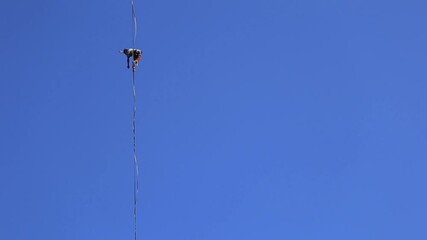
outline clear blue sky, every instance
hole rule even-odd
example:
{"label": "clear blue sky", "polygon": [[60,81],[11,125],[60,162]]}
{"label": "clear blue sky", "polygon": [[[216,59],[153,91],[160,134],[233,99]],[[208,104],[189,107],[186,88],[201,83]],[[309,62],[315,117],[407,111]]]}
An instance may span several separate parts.
{"label": "clear blue sky", "polygon": [[[331,240],[426,239],[427,125],[427,33],[425,29],[427,3],[423,1],[366,0],[352,1],[277,0],[257,1],[248,0],[162,1],[135,0],[139,26],[137,44],[145,53],[137,72],[137,135],[141,185],[138,224],[140,240],[286,240]],[[132,43],[130,1],[8,0],[0,3],[0,215],[0,238],[15,240],[39,239],[44,240],[133,240],[133,219],[132,98],[131,73],[126,67],[125,57],[117,52]]]}

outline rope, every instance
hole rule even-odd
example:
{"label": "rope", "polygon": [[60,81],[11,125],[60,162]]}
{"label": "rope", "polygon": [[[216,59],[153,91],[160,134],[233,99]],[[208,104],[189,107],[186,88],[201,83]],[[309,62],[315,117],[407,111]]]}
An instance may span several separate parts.
{"label": "rope", "polygon": [[132,15],[133,27],[132,25],[133,29],[133,37],[132,35],[133,40],[132,44],[132,48],[135,48],[136,39],[137,31],[137,21],[136,17],[134,4],[134,0],[132,0],[131,4],[132,6]]}
{"label": "rope", "polygon": [[[139,188],[138,179],[139,172],[138,171],[138,164],[136,152],[136,95],[135,72],[135,64],[133,61],[132,71],[132,75],[133,97],[133,147],[134,169],[134,223],[134,239],[137,240],[137,197]],[[132,11],[132,26],[133,24],[132,48],[135,49],[137,30],[137,21],[136,17],[134,4],[134,0],[131,1]],[[134,50],[132,53],[133,60],[135,60]]]}
{"label": "rope", "polygon": [[138,168],[138,164],[136,152],[136,91],[135,76],[135,72],[133,69],[132,74],[133,95],[133,148],[134,168],[134,234],[135,240],[137,240],[137,204],[138,184],[138,174],[139,176]]}

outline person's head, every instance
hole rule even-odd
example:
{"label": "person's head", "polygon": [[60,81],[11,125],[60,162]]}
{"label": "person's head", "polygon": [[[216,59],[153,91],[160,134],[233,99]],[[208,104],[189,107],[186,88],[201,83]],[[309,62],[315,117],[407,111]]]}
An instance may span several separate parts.
{"label": "person's head", "polygon": [[128,53],[129,55],[129,49],[124,49],[122,52],[127,55]]}

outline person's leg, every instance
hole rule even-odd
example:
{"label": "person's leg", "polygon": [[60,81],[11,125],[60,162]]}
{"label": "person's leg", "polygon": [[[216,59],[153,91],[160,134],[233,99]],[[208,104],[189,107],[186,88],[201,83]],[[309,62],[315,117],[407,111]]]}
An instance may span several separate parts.
{"label": "person's leg", "polygon": [[135,56],[134,61],[135,65],[139,65],[138,64],[141,59],[141,55],[137,55],[139,56]]}

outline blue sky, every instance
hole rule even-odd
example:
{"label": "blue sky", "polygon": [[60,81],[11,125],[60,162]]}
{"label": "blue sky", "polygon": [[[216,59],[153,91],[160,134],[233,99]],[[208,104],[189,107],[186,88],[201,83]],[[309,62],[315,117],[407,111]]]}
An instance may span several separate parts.
{"label": "blue sky", "polygon": [[[135,0],[138,25],[137,46],[143,50],[144,57],[137,71],[137,138],[141,185],[138,224],[139,239],[211,240],[308,239],[346,240],[395,239],[427,239],[425,228],[427,193],[425,189],[427,164],[427,95],[426,1],[391,1],[285,0],[145,1]],[[0,239],[86,240],[133,239],[132,89],[130,72],[126,67],[126,59],[117,52],[133,43],[130,1],[46,1],[22,1],[0,2],[0,42],[3,47],[0,62]]]}

